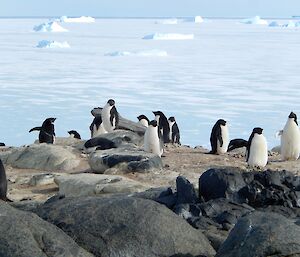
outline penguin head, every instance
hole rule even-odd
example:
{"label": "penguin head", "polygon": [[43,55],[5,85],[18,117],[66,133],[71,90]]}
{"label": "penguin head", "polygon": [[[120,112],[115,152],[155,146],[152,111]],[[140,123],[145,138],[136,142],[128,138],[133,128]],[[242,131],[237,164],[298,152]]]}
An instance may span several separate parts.
{"label": "penguin head", "polygon": [[162,114],[162,112],[160,111],[153,111],[153,114],[156,116],[161,116]]}
{"label": "penguin head", "polygon": [[175,119],[173,116],[169,117],[168,121],[169,120],[171,122],[175,122]]}
{"label": "penguin head", "polygon": [[157,127],[157,121],[156,120],[152,120],[151,122],[150,120],[149,126],[156,127]]}
{"label": "penguin head", "polygon": [[220,119],[216,122],[220,125],[225,126],[227,122],[223,119]]}
{"label": "penguin head", "polygon": [[290,119],[294,119],[295,123],[298,125],[297,120],[297,115],[293,112],[291,112],[289,116]]}
{"label": "penguin head", "polygon": [[149,119],[144,115],[139,115],[137,118],[139,121],[143,119],[147,120],[149,123]]}
{"label": "penguin head", "polygon": [[253,132],[253,134],[257,134],[261,135],[263,131],[263,129],[259,127],[255,127],[253,130],[252,134]]}
{"label": "penguin head", "polygon": [[107,103],[111,106],[114,106],[115,105],[115,101],[113,99],[109,99]]}
{"label": "penguin head", "polygon": [[45,124],[54,124],[54,123],[56,119],[57,118],[48,118],[42,123]]}

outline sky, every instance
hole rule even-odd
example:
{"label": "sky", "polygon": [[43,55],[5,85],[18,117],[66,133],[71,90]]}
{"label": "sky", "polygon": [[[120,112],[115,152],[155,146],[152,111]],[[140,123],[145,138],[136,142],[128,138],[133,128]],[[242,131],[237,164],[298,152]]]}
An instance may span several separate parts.
{"label": "sky", "polygon": [[259,15],[262,17],[278,17],[287,18],[293,15],[300,15],[300,0],[51,0],[0,0],[0,16],[39,16],[63,16],[61,15],[73,16],[88,15],[96,17],[186,17],[200,15],[206,17],[249,17]]}

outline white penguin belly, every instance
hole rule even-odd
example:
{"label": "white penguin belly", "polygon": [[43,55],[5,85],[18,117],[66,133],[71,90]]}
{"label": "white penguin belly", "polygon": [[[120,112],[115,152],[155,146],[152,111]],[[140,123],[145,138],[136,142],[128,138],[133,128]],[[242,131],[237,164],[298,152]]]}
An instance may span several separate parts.
{"label": "white penguin belly", "polygon": [[148,121],[146,119],[142,119],[138,122],[141,124],[146,127],[148,127]]}
{"label": "white penguin belly", "polygon": [[93,138],[99,136],[99,135],[107,133],[107,132],[104,128],[104,127],[102,122],[97,130],[97,126],[94,124],[93,129],[93,136],[92,136]]}
{"label": "white penguin belly", "polygon": [[299,128],[294,121],[291,121],[289,119],[283,130],[283,132],[281,136],[281,153],[283,160],[296,160],[299,158],[300,148],[300,133]]}
{"label": "white penguin belly", "polygon": [[258,167],[262,168],[266,166],[268,160],[268,156],[267,143],[265,137],[262,135],[258,135],[256,134],[253,138],[250,147],[250,154],[248,160],[248,165],[251,167]]}
{"label": "white penguin belly", "polygon": [[168,121],[170,130],[169,135],[169,139],[171,143],[173,143],[175,142],[172,142],[172,138],[173,130],[172,131],[173,127],[173,124],[174,126],[175,122]]}
{"label": "white penguin belly", "polygon": [[150,152],[155,154],[161,157],[162,154],[162,150],[160,145],[160,141],[158,136],[157,129],[156,127],[148,127],[148,128],[146,131],[144,138],[144,149],[146,152]]}
{"label": "white penguin belly", "polygon": [[[108,132],[112,132],[114,130],[114,126],[111,125],[110,118],[110,111],[112,107],[110,106],[105,105],[103,109],[102,110],[101,115],[102,119],[102,123],[104,127],[104,129]],[[113,123],[114,125],[114,122]]]}
{"label": "white penguin belly", "polygon": [[226,153],[228,148],[229,142],[229,136],[228,127],[226,124],[225,126],[221,126],[221,134],[223,142],[223,144],[221,147],[220,144],[219,140],[217,140],[217,153],[220,154]]}

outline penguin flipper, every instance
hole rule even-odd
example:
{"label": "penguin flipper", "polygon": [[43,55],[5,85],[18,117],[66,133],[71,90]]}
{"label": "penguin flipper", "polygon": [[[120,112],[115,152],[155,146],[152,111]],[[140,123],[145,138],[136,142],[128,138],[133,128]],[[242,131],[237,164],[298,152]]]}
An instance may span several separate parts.
{"label": "penguin flipper", "polygon": [[31,129],[30,128],[29,133],[33,131],[41,131],[42,129],[42,127],[35,127]]}

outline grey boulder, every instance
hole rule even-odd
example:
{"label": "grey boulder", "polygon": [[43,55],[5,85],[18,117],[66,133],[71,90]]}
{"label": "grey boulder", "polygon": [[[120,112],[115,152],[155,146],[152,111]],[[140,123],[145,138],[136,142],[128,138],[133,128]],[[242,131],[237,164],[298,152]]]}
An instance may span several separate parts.
{"label": "grey boulder", "polygon": [[112,197],[108,198],[88,197],[83,198],[65,198],[57,201],[47,202],[39,209],[38,214],[44,219],[58,226],[74,239],[81,246],[96,256],[119,257],[145,256],[150,257],[177,256],[213,256],[215,252],[206,237],[164,206],[150,200],[131,197]]}
{"label": "grey boulder", "polygon": [[61,230],[55,226],[43,220],[36,215],[32,213],[17,210],[6,203],[0,201],[0,257],[27,257],[31,256],[38,257],[90,257],[94,256],[80,247],[66,234]]}

